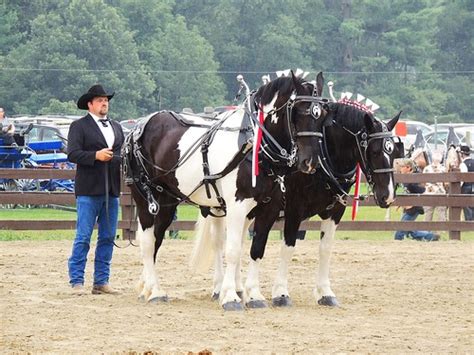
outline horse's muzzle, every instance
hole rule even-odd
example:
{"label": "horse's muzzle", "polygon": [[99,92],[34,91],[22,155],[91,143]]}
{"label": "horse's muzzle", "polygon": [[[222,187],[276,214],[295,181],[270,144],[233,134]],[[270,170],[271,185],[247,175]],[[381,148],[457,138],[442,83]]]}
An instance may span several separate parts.
{"label": "horse's muzzle", "polygon": [[316,160],[316,163],[313,163],[313,159],[311,158],[312,159],[307,160],[309,159],[304,160],[300,165],[300,171],[301,171],[306,174],[313,174],[315,173],[318,166],[318,162]]}

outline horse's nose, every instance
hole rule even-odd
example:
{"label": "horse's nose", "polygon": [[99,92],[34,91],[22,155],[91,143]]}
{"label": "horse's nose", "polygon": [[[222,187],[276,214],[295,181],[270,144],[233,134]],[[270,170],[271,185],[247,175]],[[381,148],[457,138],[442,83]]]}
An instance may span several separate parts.
{"label": "horse's nose", "polygon": [[305,172],[309,174],[311,174],[315,173],[316,169],[316,164],[313,163],[313,158],[309,158],[311,159],[305,159],[303,162],[304,167],[307,168]]}

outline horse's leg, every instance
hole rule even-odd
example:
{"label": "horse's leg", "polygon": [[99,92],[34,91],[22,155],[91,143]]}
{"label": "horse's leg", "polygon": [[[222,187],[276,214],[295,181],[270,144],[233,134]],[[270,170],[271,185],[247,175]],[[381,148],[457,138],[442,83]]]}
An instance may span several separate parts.
{"label": "horse's leg", "polygon": [[291,306],[292,304],[288,289],[288,267],[294,252],[297,233],[302,220],[302,217],[294,211],[287,209],[285,211],[284,242],[282,242],[280,254],[280,261],[276,276],[272,290],[272,302],[274,306],[280,307]]}
{"label": "horse's leg", "polygon": [[220,297],[222,307],[226,310],[243,310],[241,299],[236,292],[236,275],[241,256],[242,244],[242,239],[248,223],[246,223],[246,216],[254,203],[250,198],[249,200],[237,201],[233,201],[232,205],[228,206],[226,222],[227,222],[227,234],[225,251],[226,265],[225,272]]}
{"label": "horse's leg", "polygon": [[139,298],[148,302],[167,301],[167,296],[165,292],[161,290],[155,268],[156,259],[156,255],[163,239],[166,228],[171,224],[176,207],[172,205],[172,207],[161,208],[157,216],[154,217],[154,228],[147,228],[140,234],[140,246],[143,263],[143,271],[142,276],[144,283],[142,291],[140,294]]}
{"label": "horse's leg", "polygon": [[[157,258],[157,254],[160,247],[164,238],[166,230],[172,222],[176,211],[176,206],[171,206],[167,207],[162,207],[159,212],[155,218],[154,229],[154,238],[155,236],[153,256],[154,265],[156,265]],[[152,281],[152,292],[148,298],[148,302],[168,302],[168,297],[165,291],[161,288],[158,277],[156,272],[156,268],[154,266],[153,271],[153,278],[149,279]]]}
{"label": "horse's leg", "polygon": [[278,217],[280,209],[280,204],[276,203],[271,203],[264,206],[255,218],[254,230],[254,234],[251,245],[249,267],[245,287],[247,297],[246,306],[250,308],[265,308],[267,305],[265,298],[261,293],[260,288],[259,274],[260,264],[263,258],[266,245],[271,228]]}
{"label": "horse's leg", "polygon": [[321,233],[319,251],[319,271],[318,271],[316,287],[314,291],[315,296],[319,305],[333,306],[338,306],[339,304],[335,295],[331,289],[330,284],[329,275],[330,259],[334,242],[335,231],[345,208],[337,207],[342,205],[337,205],[333,208],[338,209],[330,217],[324,216],[321,225]]}
{"label": "horse's leg", "polygon": [[[151,262],[153,265],[152,252],[148,250],[149,240],[154,238],[153,235],[153,227],[154,219],[153,215],[149,214],[142,199],[140,199],[140,195],[136,194],[132,197],[137,201],[138,222],[138,226],[136,234],[137,240],[139,242],[143,265],[143,267],[139,282],[137,284],[136,289],[139,294],[138,298],[143,301],[146,300],[151,292],[151,290],[146,287],[146,281],[148,278],[149,271],[146,266]],[[132,196],[135,192],[132,188]]]}
{"label": "horse's leg", "polygon": [[224,252],[225,230],[225,218],[216,218],[208,216],[207,218],[213,218],[213,222],[211,229],[212,242],[214,249],[215,253],[214,258],[214,270],[213,285],[212,300],[218,300],[224,276]]}
{"label": "horse's leg", "polygon": [[142,259],[143,267],[142,273],[139,280],[138,287],[140,292],[139,299],[143,301],[148,300],[150,295],[152,291],[152,288],[156,278],[154,267],[153,251],[154,249],[154,241],[153,226],[143,229],[139,223],[137,234],[137,238],[140,242],[140,250]]}

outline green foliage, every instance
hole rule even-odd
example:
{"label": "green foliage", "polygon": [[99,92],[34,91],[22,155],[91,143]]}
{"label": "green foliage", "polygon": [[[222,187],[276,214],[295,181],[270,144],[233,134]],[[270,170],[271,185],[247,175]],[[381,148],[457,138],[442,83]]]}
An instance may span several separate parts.
{"label": "green foliage", "polygon": [[236,75],[242,72],[253,89],[261,84],[261,75],[288,68],[300,68],[314,72],[324,71],[326,79],[334,81],[336,91],[354,91],[371,98],[381,106],[380,116],[387,116],[402,108],[405,117],[430,122],[437,116],[440,122],[445,120],[474,122],[474,108],[472,97],[474,90],[473,73],[474,4],[468,0],[360,0],[356,1],[334,0],[208,0],[204,1],[184,0],[6,0],[0,3],[0,104],[11,114],[62,111],[54,113],[69,113],[77,111],[73,104],[87,88],[98,82],[117,92],[111,107],[111,115],[119,119],[134,117],[161,109],[179,110],[185,106],[200,111],[204,106],[229,104],[237,90]]}

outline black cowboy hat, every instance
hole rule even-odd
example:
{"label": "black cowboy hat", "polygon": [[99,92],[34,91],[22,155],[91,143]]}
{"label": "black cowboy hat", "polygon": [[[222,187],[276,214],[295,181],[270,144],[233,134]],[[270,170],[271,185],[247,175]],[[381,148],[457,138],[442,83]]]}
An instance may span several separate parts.
{"label": "black cowboy hat", "polygon": [[460,151],[461,153],[466,155],[470,155],[471,151],[469,146],[465,145],[461,145],[460,147]]}
{"label": "black cowboy hat", "polygon": [[114,95],[115,93],[108,94],[100,84],[96,84],[98,85],[93,85],[88,91],[88,92],[83,95],[78,99],[77,104],[77,108],[86,110],[89,108],[88,107],[87,103],[93,99],[95,97],[107,97],[110,101]]}

